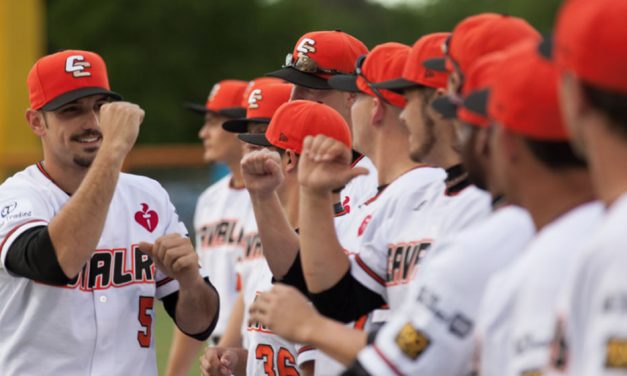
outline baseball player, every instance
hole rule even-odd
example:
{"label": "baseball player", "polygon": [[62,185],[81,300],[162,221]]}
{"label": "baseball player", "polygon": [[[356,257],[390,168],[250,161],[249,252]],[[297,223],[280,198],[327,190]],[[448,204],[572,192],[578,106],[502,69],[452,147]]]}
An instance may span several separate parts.
{"label": "baseball player", "polygon": [[566,297],[560,306],[561,326],[552,362],[554,367],[569,375],[623,375],[627,369],[627,332],[625,303],[626,289],[624,266],[626,261],[624,224],[627,217],[627,206],[624,162],[627,149],[625,138],[625,110],[627,86],[624,75],[618,74],[627,57],[624,45],[615,43],[625,35],[623,15],[627,12],[626,3],[603,0],[595,2],[574,1],[566,2],[556,19],[554,58],[561,76],[558,88],[562,112],[574,146],[587,160],[598,197],[608,209],[599,231],[591,237],[567,282]]}
{"label": "baseball player", "polygon": [[[251,217],[244,227],[246,250],[236,266],[240,279],[242,311],[239,321],[237,316],[231,317],[228,330],[238,330],[243,324],[244,342],[234,349],[232,344],[221,342],[220,347],[207,349],[201,361],[201,371],[206,374],[221,374],[218,372],[232,372],[236,374],[263,375],[274,372],[301,372],[300,367],[313,359],[313,351],[305,347],[296,346],[255,325],[250,325],[246,313],[260,290],[266,288],[272,278],[265,260],[254,217]],[[249,89],[248,107],[246,117],[225,122],[222,127],[229,132],[257,134],[264,131],[279,106],[289,100],[292,88],[290,84],[254,84]],[[311,367],[305,364],[304,368]]]}
{"label": "baseball player", "polygon": [[[342,156],[341,147],[325,140],[315,141],[313,155],[318,158],[309,168],[303,169],[302,188],[304,195],[301,217],[301,258],[308,288],[313,293],[312,300],[321,312],[341,321],[349,320],[385,302],[394,310],[403,299],[408,283],[412,278],[420,261],[435,239],[454,229],[445,229],[434,215],[445,215],[434,202],[444,202],[446,172],[441,169],[422,165],[410,158],[407,142],[408,131],[399,118],[405,99],[399,94],[377,89],[373,84],[402,76],[410,47],[391,43],[378,46],[363,59],[357,62],[357,75],[331,78],[331,84],[349,90],[359,90],[353,109],[354,132],[371,155],[379,173],[380,192],[364,205],[352,228],[353,243],[347,243],[346,251],[355,253],[348,258],[334,236],[318,229],[320,221],[327,220],[327,214],[322,212],[322,202],[327,199],[326,189],[333,185],[342,185],[340,180],[350,176],[336,172],[335,162],[328,156]],[[489,203],[481,193],[479,200],[465,208],[469,218],[479,218],[487,213]],[[440,166],[459,158],[449,142],[449,148],[436,148],[432,150],[447,150],[447,154],[440,155]],[[333,265],[332,269],[323,266],[325,261]],[[426,213],[432,213],[428,221]]]}
{"label": "baseball player", "polygon": [[89,51],[67,50],[40,58],[28,74],[30,107],[25,114],[32,131],[42,139],[44,159],[9,178],[0,187],[2,218],[0,222],[0,295],[4,304],[0,314],[0,368],[4,374],[58,374],[73,375],[128,374],[157,375],[153,333],[155,297],[162,300],[167,311],[182,331],[199,340],[207,339],[216,324],[219,307],[218,294],[198,266],[198,259],[166,192],[157,182],[144,177],[120,173],[123,161],[136,139],[144,113],[137,105],[126,102],[109,103],[121,97],[109,89],[105,64],[100,56]]}
{"label": "baseball player", "polygon": [[530,42],[517,46],[515,51],[511,51],[496,71],[490,93],[488,111],[495,124],[491,137],[495,171],[502,180],[504,191],[510,201],[528,209],[538,230],[537,235],[517,260],[494,276],[488,284],[482,305],[478,329],[481,357],[481,374],[490,375],[537,373],[547,364],[549,357],[549,346],[554,330],[554,303],[558,298],[562,284],[586,236],[587,231],[593,231],[601,218],[602,206],[594,200],[593,189],[585,163],[575,155],[568,143],[567,133],[562,124],[557,101],[557,71],[552,64],[538,54],[536,42]]}
{"label": "baseball player", "polygon": [[[201,194],[197,202],[194,218],[194,224],[196,251],[203,266],[212,277],[212,281],[221,296],[220,318],[210,340],[215,346],[224,334],[226,326],[238,294],[237,287],[236,261],[242,257],[244,249],[243,239],[243,224],[253,215],[249,197],[244,187],[239,165],[242,155],[241,145],[236,136],[222,130],[222,124],[227,120],[243,116],[242,97],[249,83],[239,80],[222,80],[213,86],[204,106],[188,106],[194,111],[204,116],[204,122],[198,137],[203,141],[205,162],[215,162],[224,163],[228,168],[230,173],[207,189]],[[166,373],[170,375],[186,375],[202,343],[188,337],[175,328]]]}

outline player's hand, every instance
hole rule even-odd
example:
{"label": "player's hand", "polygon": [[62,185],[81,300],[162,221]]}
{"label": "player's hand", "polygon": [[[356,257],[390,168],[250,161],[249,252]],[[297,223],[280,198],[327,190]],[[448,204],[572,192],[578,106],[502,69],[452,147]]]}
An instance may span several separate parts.
{"label": "player's hand", "polygon": [[101,106],[99,114],[99,123],[103,138],[102,148],[106,148],[108,153],[116,153],[115,155],[124,158],[132,148],[138,136],[140,125],[144,118],[145,112],[138,105],[128,102],[120,101],[116,102],[107,103]]}
{"label": "player's hand", "polygon": [[153,245],[144,241],[139,244],[139,249],[151,257],[157,268],[169,277],[177,280],[181,288],[190,288],[199,282],[203,283],[199,271],[199,260],[191,242],[188,238],[183,237],[179,234],[174,233],[158,238]]}
{"label": "player's hand", "polygon": [[368,174],[368,170],[364,168],[351,168],[351,150],[342,143],[332,138],[322,135],[308,136],[304,139],[303,151],[299,163],[298,179],[300,186],[310,191],[318,193],[328,193],[333,190],[344,186],[356,176]]}
{"label": "player's hand", "polygon": [[296,288],[278,283],[273,286],[272,290],[259,294],[250,308],[250,322],[258,322],[267,327],[281,337],[293,342],[300,343],[306,343],[310,341],[311,334],[315,329],[316,321],[321,317],[305,297]]}
{"label": "player's hand", "polygon": [[200,358],[200,364],[201,374],[204,376],[229,376],[233,374],[239,359],[237,352],[232,349],[217,347],[208,347]]}
{"label": "player's hand", "polygon": [[249,152],[242,158],[241,167],[243,177],[245,185],[251,195],[262,197],[266,197],[270,195],[280,186],[284,179],[284,175],[282,169],[280,155],[276,152],[265,149]]}

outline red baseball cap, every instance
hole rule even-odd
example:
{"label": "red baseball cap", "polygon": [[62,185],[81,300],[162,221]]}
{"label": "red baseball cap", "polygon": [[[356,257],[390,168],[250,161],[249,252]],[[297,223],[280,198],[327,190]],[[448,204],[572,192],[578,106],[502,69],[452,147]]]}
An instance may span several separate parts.
{"label": "red baseball cap", "polygon": [[487,105],[491,86],[495,76],[495,72],[503,63],[509,50],[503,51],[499,51],[491,53],[482,57],[468,69],[467,79],[462,91],[463,101],[461,105],[457,108],[457,118],[469,124],[481,127],[487,127],[489,124],[489,119],[487,115]]}
{"label": "red baseball cap", "polygon": [[110,90],[105,62],[99,55],[93,52],[77,50],[65,50],[41,58],[35,63],[28,74],[27,83],[31,109],[38,110],[53,111],[66,104],[81,98],[92,95],[103,94],[118,100],[123,99],[120,95]]}
{"label": "red baseball cap", "polygon": [[528,39],[535,41],[540,41],[541,37],[538,31],[522,18],[493,13],[484,13],[472,16],[461,21],[454,29],[451,36],[443,46],[446,58],[429,59],[423,63],[426,67],[436,70],[449,72],[455,68],[464,74],[472,64],[480,57],[489,53],[505,49],[520,41]]}
{"label": "red baseball cap", "polygon": [[603,89],[620,93],[627,93],[627,76],[625,72],[627,61],[627,46],[624,41],[627,36],[627,27],[624,20],[627,15],[627,3],[623,0],[569,0],[562,8],[558,14],[554,39],[554,57],[560,70],[567,70],[573,72],[584,81]]}
{"label": "red baseball cap", "polygon": [[237,136],[242,140],[252,144],[264,146],[274,146],[286,150],[292,150],[298,154],[301,154],[305,137],[309,135],[313,136],[321,134],[339,141],[351,149],[352,144],[349,126],[339,113],[325,104],[304,100],[295,100],[283,104],[278,108],[271,120],[265,134],[241,134]]}
{"label": "red baseball cap", "polygon": [[276,84],[285,83],[284,80],[273,77],[262,77],[249,81],[247,86],[243,94],[242,102],[241,107],[248,108],[248,101],[250,94],[254,87],[257,87],[261,85]]}
{"label": "red baseball cap", "polygon": [[222,125],[224,130],[235,133],[246,133],[248,130],[248,122],[263,123],[269,123],[278,107],[289,100],[292,92],[293,85],[285,83],[274,83],[265,81],[261,81],[252,85],[247,102],[248,103],[245,117],[226,121]]}
{"label": "red baseball cap", "polygon": [[411,48],[404,44],[393,42],[389,42],[377,46],[370,52],[366,55],[362,55],[356,62],[355,74],[347,75],[337,75],[329,79],[329,85],[333,88],[341,91],[356,92],[360,92],[375,97],[381,97],[386,102],[400,108],[404,107],[406,103],[405,98],[401,95],[392,91],[383,89],[379,90],[374,84],[379,83],[400,77],[403,73]]}
{"label": "red baseball cap", "polygon": [[367,47],[360,41],[351,35],[339,30],[333,31],[319,31],[307,33],[298,40],[292,53],[288,54],[282,69],[270,73],[266,75],[280,78],[294,84],[314,89],[331,89],[327,82],[330,77],[337,74],[348,74],[354,72],[354,63],[358,57],[368,52]]}
{"label": "red baseball cap", "polygon": [[398,77],[394,79],[373,84],[376,88],[387,89],[401,94],[408,89],[423,87],[437,88],[446,88],[448,77],[446,73],[427,68],[421,62],[433,58],[443,58],[444,54],[442,50],[442,45],[451,34],[442,32],[438,33],[427,34],[416,41],[412,47],[407,58],[402,74]]}
{"label": "red baseball cap", "polygon": [[229,79],[220,81],[213,86],[206,102],[204,106],[192,103],[187,103],[186,107],[191,110],[202,114],[210,112],[230,118],[237,118],[245,116],[245,107],[242,106],[242,100],[244,92],[249,83],[247,81]]}
{"label": "red baseball cap", "polygon": [[529,138],[545,141],[568,141],[568,135],[562,121],[558,100],[557,84],[558,78],[558,70],[554,64],[541,56],[538,51],[538,43],[530,42],[519,45],[510,51],[496,70],[492,82],[492,87],[488,103],[488,112],[490,117],[513,132]]}

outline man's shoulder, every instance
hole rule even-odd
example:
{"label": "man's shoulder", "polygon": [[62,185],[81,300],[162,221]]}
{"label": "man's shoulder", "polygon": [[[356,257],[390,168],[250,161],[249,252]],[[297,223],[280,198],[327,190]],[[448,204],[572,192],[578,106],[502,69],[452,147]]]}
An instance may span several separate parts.
{"label": "man's shoulder", "polygon": [[119,179],[118,183],[117,190],[124,192],[125,191],[139,191],[145,194],[156,195],[160,195],[167,194],[163,186],[156,180],[145,176],[126,173],[121,173]]}
{"label": "man's shoulder", "polygon": [[226,194],[231,190],[235,190],[231,188],[230,184],[232,176],[229,174],[220,179],[209,186],[199,195],[198,202],[206,201],[211,199],[217,195],[221,195]]}
{"label": "man's shoulder", "polygon": [[47,184],[42,184],[42,179],[38,179],[37,173],[35,165],[31,165],[25,169],[16,173],[0,184],[0,192],[4,193],[15,192],[24,195],[32,193],[45,191],[47,189]]}

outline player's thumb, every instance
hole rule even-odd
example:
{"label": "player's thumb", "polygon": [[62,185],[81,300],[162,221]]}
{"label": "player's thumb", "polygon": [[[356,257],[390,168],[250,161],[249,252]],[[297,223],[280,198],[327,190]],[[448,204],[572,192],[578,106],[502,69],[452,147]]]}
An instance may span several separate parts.
{"label": "player's thumb", "polygon": [[220,358],[220,362],[222,365],[230,370],[234,369],[238,361],[238,357],[236,353],[235,352],[230,350],[226,350],[222,355]]}
{"label": "player's thumb", "polygon": [[353,179],[358,176],[364,175],[368,175],[369,174],[369,170],[365,168],[361,167],[355,167],[350,169],[347,173],[348,181],[352,180]]}
{"label": "player's thumb", "polygon": [[153,245],[152,243],[144,242],[140,242],[138,246],[139,249],[144,253],[152,257]]}

